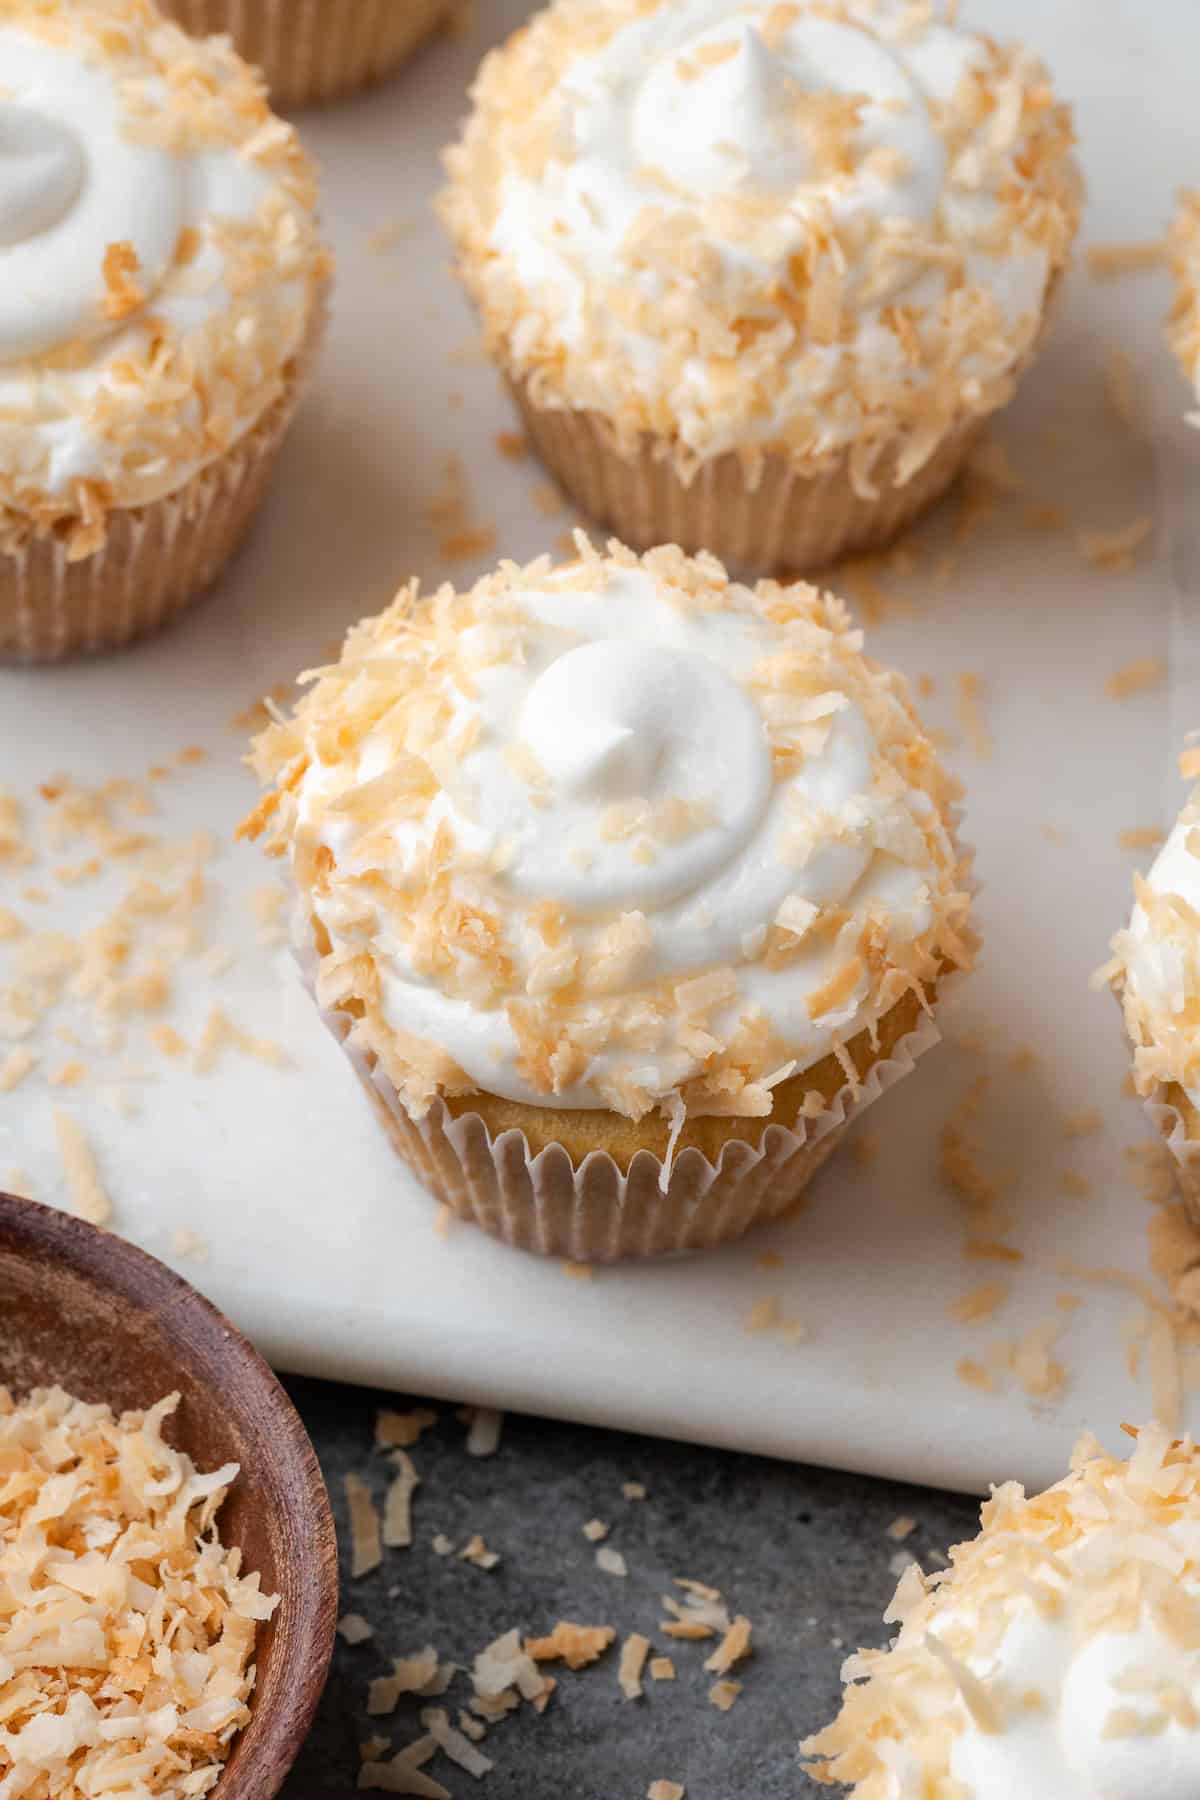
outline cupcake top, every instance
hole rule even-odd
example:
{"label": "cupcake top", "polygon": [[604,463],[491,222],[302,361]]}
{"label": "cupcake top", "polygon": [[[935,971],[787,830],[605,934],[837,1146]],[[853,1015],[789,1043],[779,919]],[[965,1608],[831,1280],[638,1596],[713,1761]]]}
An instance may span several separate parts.
{"label": "cupcake top", "polygon": [[1049,284],[1066,259],[1079,212],[1070,120],[1033,57],[943,23],[941,7],[876,0],[559,0],[484,61],[462,142],[448,154],[451,185],[441,205],[496,353],[527,382],[538,404],[598,410],[627,444],[648,431],[670,441],[684,466],[727,450],[782,449],[799,463],[820,466],[850,444],[857,486],[867,492],[881,451],[903,435],[897,479],[914,474],[953,423],[1001,405],[1042,321]]}
{"label": "cupcake top", "polygon": [[[1175,301],[1169,324],[1169,340],[1195,393],[1200,401],[1200,192],[1184,192],[1169,237],[1170,260],[1175,280]],[[1192,423],[1200,423],[1200,413],[1192,418]]]}
{"label": "cupcake top", "polygon": [[1015,1800],[1190,1800],[1200,1789],[1200,1719],[1195,1706],[1200,1650],[1200,1452],[1154,1428],[1143,1430],[1128,1463],[1112,1459],[1089,1439],[1077,1447],[1067,1479],[1031,1500],[1015,1482],[1000,1487],[983,1509],[981,1534],[953,1550],[950,1570],[924,1578],[914,1563],[902,1580],[885,1620],[902,1626],[890,1649],[853,1655],[842,1670],[848,1686],[840,1717],[801,1749],[820,1760],[811,1770],[821,1782],[845,1782],[859,1800]]}
{"label": "cupcake top", "polygon": [[221,38],[198,43],[164,20],[149,0],[0,0],[0,547],[37,530],[63,527],[80,556],[102,541],[107,510],[143,504],[177,489],[254,426],[281,392],[287,366],[306,340],[330,263],[316,236],[314,177],[291,128],[271,115],[256,77]]}
{"label": "cupcake top", "polygon": [[1121,993],[1128,1032],[1134,1044],[1134,1076],[1140,1093],[1147,1095],[1172,1082],[1185,1091],[1192,1104],[1200,1107],[1200,788],[1195,789],[1147,876],[1135,878],[1136,903],[1128,926],[1113,939],[1114,960],[1102,973],[1115,981]]}
{"label": "cupcake top", "polygon": [[303,937],[318,948],[317,1000],[359,1015],[354,1030],[417,1115],[438,1095],[481,1091],[537,1106],[608,1109],[635,1119],[649,1112],[767,1116],[775,1084],[835,1052],[856,1079],[843,1045],[913,990],[925,998],[944,969],[971,961],[963,865],[951,835],[951,788],[908,704],[903,681],[867,662],[841,603],[806,586],[735,585],[716,560],[662,547],[640,559],[615,543],[600,557],[580,533],[578,563],[506,565],[465,594],[446,587],[427,600],[408,587],[385,613],[358,626],[291,719],[271,727],[255,744],[258,773],[275,785],[249,830],[272,818],[300,887]]}

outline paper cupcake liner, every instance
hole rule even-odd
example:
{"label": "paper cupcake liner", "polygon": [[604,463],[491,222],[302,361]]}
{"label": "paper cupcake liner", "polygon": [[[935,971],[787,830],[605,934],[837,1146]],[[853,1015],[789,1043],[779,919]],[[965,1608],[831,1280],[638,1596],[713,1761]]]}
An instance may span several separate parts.
{"label": "paper cupcake liner", "polygon": [[0,663],[43,664],[124,647],[163,628],[213,584],[248,532],[268,484],[284,437],[302,396],[305,375],[322,333],[325,307],[317,307],[307,342],[296,359],[283,391],[259,424],[215,462],[202,469],[178,491],[142,507],[115,510],[109,515],[104,545],[83,560],[70,561],[63,541],[55,535],[35,536],[19,550],[0,553]]}
{"label": "paper cupcake liner", "polygon": [[[576,1165],[562,1145],[550,1145],[533,1155],[523,1131],[509,1130],[494,1136],[478,1113],[454,1117],[441,1099],[421,1118],[413,1118],[372,1053],[348,1042],[354,1019],[339,1010],[320,1009],[323,1020],[344,1049],[392,1145],[433,1196],[461,1218],[517,1250],[584,1263],[602,1263],[699,1251],[736,1239],[755,1226],[795,1210],[809,1181],[835,1148],[851,1123],[914,1068],[917,1058],[940,1041],[940,1031],[927,1015],[863,1076],[856,1090],[847,1083],[817,1120],[765,1127],[758,1147],[741,1140],[728,1140],[715,1164],[694,1147],[676,1155],[665,1178],[663,1161],[648,1149],[636,1152],[625,1174],[610,1154],[594,1150]],[[314,993],[317,958],[314,950],[299,955],[304,984]]]}
{"label": "paper cupcake liner", "polygon": [[263,69],[274,105],[286,109],[331,102],[376,83],[393,73],[456,9],[456,0],[162,0],[165,10],[195,36],[229,33],[243,58]]}
{"label": "paper cupcake liner", "polygon": [[594,413],[536,406],[523,382],[514,378],[509,384],[528,435],[539,458],[580,509],[637,551],[670,541],[692,554],[706,549],[734,569],[800,572],[820,568],[844,555],[879,547],[895,537],[949,488],[977,441],[986,421],[974,418],[951,430],[926,464],[902,487],[889,478],[896,452],[884,454],[877,473],[879,496],[866,500],[852,486],[848,454],[821,475],[803,475],[783,456],[766,454],[756,484],[749,486],[740,457],[731,452],[702,463],[686,485],[677,473],[665,440],[645,436],[632,456],[616,450],[604,417]]}

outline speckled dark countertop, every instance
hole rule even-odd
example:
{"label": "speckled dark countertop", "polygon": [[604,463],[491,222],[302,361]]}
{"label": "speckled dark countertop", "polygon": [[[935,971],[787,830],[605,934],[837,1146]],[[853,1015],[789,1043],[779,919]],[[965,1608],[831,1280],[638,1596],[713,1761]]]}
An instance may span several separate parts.
{"label": "speckled dark countertop", "polygon": [[[576,1675],[555,1666],[561,1683],[543,1717],[527,1706],[490,1730],[484,1747],[496,1766],[481,1784],[440,1757],[426,1768],[457,1797],[478,1794],[480,1800],[642,1800],[655,1778],[683,1782],[689,1800],[765,1800],[822,1792],[798,1770],[796,1740],[833,1714],[843,1647],[884,1642],[881,1614],[896,1581],[890,1566],[899,1548],[886,1529],[900,1516],[918,1522],[903,1545],[928,1567],[948,1544],[973,1533],[978,1508],[961,1497],[688,1446],[507,1415],[499,1451],[488,1460],[471,1459],[454,1406],[432,1404],[440,1419],[410,1452],[423,1481],[414,1501],[414,1547],[386,1552],[381,1569],[351,1581],[343,1555],[342,1610],[362,1613],[375,1629],[373,1639],[354,1649],[339,1639],[329,1684],[314,1732],[285,1789],[286,1800],[349,1794],[355,1785],[360,1743],[378,1730],[397,1748],[420,1733],[420,1701],[403,1700],[391,1719],[367,1719],[366,1682],[388,1670],[391,1658],[433,1644],[444,1660],[470,1664],[477,1651],[515,1624],[530,1633],[548,1632],[560,1618],[644,1633],[676,1661],[677,1680],[646,1685],[646,1698],[628,1703],[617,1688],[616,1651]],[[420,1401],[313,1382],[288,1384],[323,1462],[344,1551],[348,1543],[342,1478],[352,1470],[368,1478],[380,1505],[390,1470],[373,1445],[373,1418],[382,1404],[404,1411]],[[719,1587],[729,1607],[753,1621],[755,1654],[737,1670],[744,1689],[727,1715],[709,1705],[702,1663],[712,1644],[670,1643],[656,1635],[661,1596],[679,1574]],[[594,1517],[606,1521],[629,1569],[625,1580],[600,1571],[581,1527]],[[460,1546],[477,1532],[502,1559],[491,1572],[434,1553],[430,1540],[441,1532]],[[454,1714],[472,1690],[461,1677],[442,1702]],[[622,1498],[628,1480],[646,1485],[644,1502]]]}

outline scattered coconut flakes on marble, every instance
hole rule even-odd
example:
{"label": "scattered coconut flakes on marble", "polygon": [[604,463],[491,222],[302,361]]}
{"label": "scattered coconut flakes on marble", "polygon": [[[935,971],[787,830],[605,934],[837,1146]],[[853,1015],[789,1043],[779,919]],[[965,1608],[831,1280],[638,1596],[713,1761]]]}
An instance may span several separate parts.
{"label": "scattered coconut flakes on marble", "polygon": [[376,1447],[390,1449],[409,1449],[418,1442],[423,1433],[437,1423],[438,1413],[426,1408],[418,1408],[405,1413],[382,1409],[376,1415],[374,1429],[374,1440]]}
{"label": "scattered coconut flakes on marble", "polygon": [[1116,348],[1105,358],[1104,369],[1105,396],[1108,408],[1114,419],[1128,431],[1133,432],[1140,426],[1141,416],[1132,361],[1126,351]]}
{"label": "scattered coconut flakes on marble", "polygon": [[506,460],[515,461],[523,460],[529,453],[529,445],[527,440],[521,433],[512,431],[502,431],[496,434],[494,441],[497,450]]}
{"label": "scattered coconut flakes on marble", "polygon": [[968,745],[978,760],[987,762],[992,757],[993,747],[982,709],[982,702],[986,692],[986,682],[980,671],[961,671],[958,677],[958,694],[957,715],[960,728]]}
{"label": "scattered coconut flakes on marble", "polygon": [[905,1541],[916,1530],[916,1519],[906,1515],[898,1515],[885,1529],[885,1535],[897,1543]]}
{"label": "scattered coconut flakes on marble", "polygon": [[625,1578],[628,1573],[626,1561],[621,1552],[609,1545],[603,1544],[595,1551],[595,1564],[601,1571],[619,1578]]}
{"label": "scattered coconut flakes on marble", "polygon": [[104,1227],[112,1217],[113,1207],[99,1172],[94,1153],[82,1128],[74,1118],[63,1109],[54,1108],[53,1121],[68,1192],[70,1210],[79,1218],[91,1224]]}
{"label": "scattered coconut flakes on marble", "polygon": [[1172,1319],[1161,1309],[1157,1308],[1150,1314],[1147,1347],[1153,1411],[1156,1421],[1168,1432],[1177,1431],[1181,1412],[1181,1375],[1177,1340]]}
{"label": "scattered coconut flakes on marble", "polygon": [[475,1458],[486,1458],[496,1453],[500,1443],[504,1416],[502,1412],[494,1408],[480,1407],[472,1410],[466,1444],[467,1454]]}
{"label": "scattered coconut flakes on marble", "polygon": [[686,1800],[686,1793],[683,1785],[667,1779],[658,1779],[651,1783],[647,1791],[646,1800]]}
{"label": "scattered coconut flakes on marble", "polygon": [[594,1279],[595,1273],[594,1265],[569,1261],[564,1261],[561,1265],[563,1271],[569,1278],[579,1281],[590,1281]]}
{"label": "scattered coconut flakes on marble", "polygon": [[611,1529],[610,1525],[598,1519],[591,1519],[582,1528],[582,1535],[591,1542],[598,1543],[604,1540],[609,1534]]}
{"label": "scattered coconut flakes on marble", "polygon": [[1162,240],[1140,242],[1089,245],[1084,255],[1090,275],[1103,279],[1151,270],[1162,266],[1166,257],[1166,246]]}
{"label": "scattered coconut flakes on marble", "polygon": [[489,1549],[481,1535],[476,1532],[457,1554],[458,1560],[464,1561],[486,1571],[494,1569],[501,1560],[499,1554]]}
{"label": "scattered coconut flakes on marble", "polygon": [[751,1654],[752,1625],[743,1614],[734,1618],[717,1649],[712,1652],[703,1665],[707,1672],[723,1676],[740,1661]]}
{"label": "scattered coconut flakes on marble", "polygon": [[641,1698],[644,1693],[642,1675],[651,1646],[648,1638],[638,1633],[633,1633],[624,1642],[621,1649],[618,1671],[618,1683],[625,1698],[632,1701]]}
{"label": "scattered coconut flakes on marble", "polygon": [[993,1281],[982,1284],[961,1297],[946,1308],[949,1316],[955,1323],[972,1324],[988,1320],[1007,1299],[1010,1291],[1006,1282]]}
{"label": "scattered coconut flakes on marble", "polygon": [[728,1712],[736,1702],[742,1690],[742,1683],[736,1680],[722,1679],[712,1684],[708,1691],[709,1702],[721,1712]]}
{"label": "scattered coconut flakes on marble", "polygon": [[1032,1326],[1011,1344],[1008,1357],[1009,1365],[1030,1398],[1043,1399],[1055,1397],[1063,1391],[1066,1378],[1064,1367],[1049,1354],[1063,1331],[1064,1322],[1061,1317],[1052,1315]]}
{"label": "scattered coconut flakes on marble", "polygon": [[493,1770],[495,1765],[463,1732],[452,1726],[447,1713],[441,1708],[426,1708],[421,1711],[420,1720],[437,1744],[443,1755],[478,1781]]}
{"label": "scattered coconut flakes on marble", "polygon": [[965,1384],[984,1392],[995,1392],[996,1383],[992,1375],[974,1358],[962,1358],[955,1365],[955,1376]]}
{"label": "scattered coconut flakes on marble", "polygon": [[760,1335],[771,1331],[779,1324],[779,1301],[773,1296],[765,1296],[754,1303],[743,1322],[743,1330],[749,1335]]}
{"label": "scattered coconut flakes on marble", "polygon": [[421,1484],[421,1479],[406,1451],[398,1449],[390,1453],[389,1460],[397,1472],[386,1490],[382,1541],[387,1548],[409,1548],[413,1541],[412,1504],[416,1490]]}
{"label": "scattered coconut flakes on marble", "polygon": [[673,1660],[668,1656],[654,1656],[650,1661],[648,1667],[651,1678],[656,1681],[672,1681],[676,1679],[676,1669]]}
{"label": "scattered coconut flakes on marble", "polygon": [[350,1472],[344,1476],[343,1485],[348,1508],[351,1539],[351,1576],[358,1579],[381,1565],[383,1556],[379,1516],[369,1488],[358,1474]]}
{"label": "scattered coconut flakes on marble", "polygon": [[1163,841],[1164,833],[1160,826],[1145,826],[1122,829],[1118,834],[1117,841],[1119,849],[1137,852],[1157,849]]}
{"label": "scattered coconut flakes on marble", "polygon": [[1137,551],[1153,533],[1154,521],[1149,515],[1140,515],[1123,527],[1103,529],[1081,529],[1076,535],[1076,543],[1081,556],[1095,567],[1112,572],[1128,570],[1135,566]]}
{"label": "scattered coconut flakes on marble", "polygon": [[647,1499],[647,1489],[643,1483],[636,1481],[627,1481],[622,1484],[622,1495],[628,1501],[640,1501]]}
{"label": "scattered coconut flakes on marble", "polygon": [[529,1657],[535,1662],[563,1660],[569,1669],[578,1671],[597,1661],[616,1639],[616,1632],[611,1626],[583,1626],[570,1621],[560,1621],[548,1636],[526,1640],[525,1649]]}
{"label": "scattered coconut flakes on marble", "polygon": [[357,1646],[369,1640],[373,1635],[373,1629],[369,1622],[360,1614],[351,1612],[344,1615],[337,1621],[337,1630],[339,1634],[348,1645]]}
{"label": "scattered coconut flakes on marble", "polygon": [[1165,665],[1160,658],[1147,656],[1135,659],[1116,671],[1105,680],[1104,691],[1108,698],[1119,701],[1159,685],[1163,681],[1166,672]]}
{"label": "scattered coconut flakes on marble", "polygon": [[173,1255],[202,1262],[207,1260],[209,1253],[208,1241],[200,1234],[185,1226],[180,1226],[171,1233],[170,1245]]}

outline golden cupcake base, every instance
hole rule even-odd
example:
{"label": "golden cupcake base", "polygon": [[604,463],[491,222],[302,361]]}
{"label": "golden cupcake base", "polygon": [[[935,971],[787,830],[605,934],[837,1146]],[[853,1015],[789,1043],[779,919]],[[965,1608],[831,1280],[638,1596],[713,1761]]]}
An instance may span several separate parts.
{"label": "golden cupcake base", "polygon": [[668,541],[693,554],[705,549],[735,569],[797,574],[821,568],[840,557],[880,547],[897,536],[944,493],[961,470],[985,423],[974,417],[950,431],[928,461],[902,486],[894,482],[897,451],[881,457],[876,477],[879,493],[874,499],[859,495],[851,481],[849,455],[840,456],[824,474],[805,475],[780,454],[765,454],[755,482],[748,482],[742,459],[731,452],[702,463],[688,484],[680,478],[665,440],[643,437],[634,456],[619,452],[602,417],[594,413],[537,407],[521,380],[509,382],[527,434],[539,458],[578,507],[633,548],[643,550]]}
{"label": "golden cupcake base", "polygon": [[194,36],[229,33],[243,58],[263,69],[274,107],[286,110],[333,102],[382,81],[395,72],[435,30],[449,20],[456,0],[164,0],[164,9]]}

